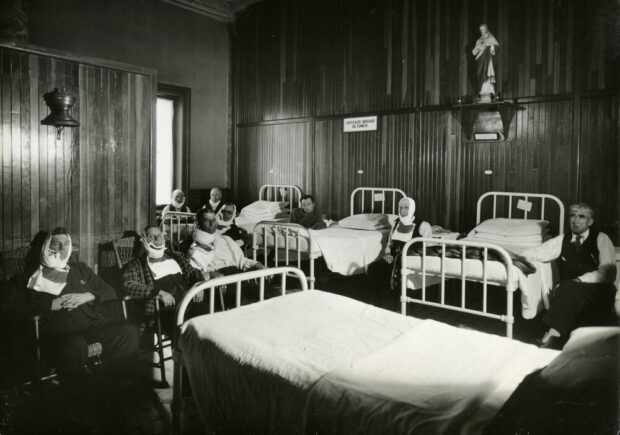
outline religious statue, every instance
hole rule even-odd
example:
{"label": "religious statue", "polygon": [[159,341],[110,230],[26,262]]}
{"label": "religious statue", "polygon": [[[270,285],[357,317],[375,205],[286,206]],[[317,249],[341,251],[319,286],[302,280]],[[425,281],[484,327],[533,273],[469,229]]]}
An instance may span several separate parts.
{"label": "religious statue", "polygon": [[496,92],[495,89],[495,66],[493,60],[496,52],[496,48],[499,44],[495,37],[490,33],[486,24],[482,24],[479,28],[481,35],[478,39],[472,52],[475,57],[476,67],[476,92],[478,93],[480,102],[491,102],[495,97]]}

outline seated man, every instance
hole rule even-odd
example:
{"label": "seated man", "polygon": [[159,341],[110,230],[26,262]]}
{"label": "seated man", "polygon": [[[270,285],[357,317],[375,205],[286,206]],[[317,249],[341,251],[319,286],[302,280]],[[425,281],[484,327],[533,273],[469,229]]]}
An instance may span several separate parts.
{"label": "seated man", "polygon": [[250,244],[251,238],[247,232],[239,227],[235,224],[236,206],[231,203],[225,203],[216,216],[217,222],[217,234],[225,235],[231,238],[241,247],[245,246]]}
{"label": "seated man", "polygon": [[203,208],[213,212],[213,213],[217,214],[223,206],[224,204],[222,201],[223,194],[221,189],[216,187],[211,189],[209,202],[203,206]]}
{"label": "seated man", "polygon": [[[163,320],[168,333],[172,325],[174,312],[172,307],[183,298],[187,291],[193,284],[204,280],[203,276],[200,271],[191,266],[186,259],[173,253],[165,253],[165,244],[163,235],[158,227],[148,225],[143,231],[141,239],[143,249],[140,255],[124,266],[122,278],[123,287],[128,296],[144,298],[160,295],[165,308],[170,314]],[[190,306],[190,316],[207,313],[207,304],[196,305],[204,300],[204,293],[198,293]],[[149,301],[145,305],[144,315],[147,319],[154,311],[154,301]]]}
{"label": "seated man", "polygon": [[200,209],[196,215],[196,228],[194,232],[194,241],[189,250],[190,264],[195,267],[201,270],[205,278],[238,273],[251,270],[263,269],[265,267],[259,262],[246,258],[238,244],[226,235],[218,234],[218,221],[216,215],[212,211],[205,209]]}
{"label": "seated man", "polygon": [[300,199],[301,207],[293,210],[291,214],[290,221],[292,223],[297,223],[307,228],[318,230],[318,229],[322,229],[327,227],[326,223],[322,220],[320,214],[315,209],[315,205],[314,198],[310,195],[303,195]]}
{"label": "seated man", "polygon": [[571,331],[577,327],[580,320],[591,314],[611,312],[616,289],[614,285],[616,270],[614,248],[608,236],[591,228],[594,216],[593,209],[585,203],[570,205],[569,212],[570,233],[557,236],[538,247],[526,250],[521,255],[528,260],[546,262],[557,259],[561,282],[554,290],[550,308],[542,319],[549,329],[540,341],[541,346],[554,348],[561,347],[568,337]]}
{"label": "seated man", "polygon": [[110,309],[101,303],[117,298],[115,290],[101,279],[86,265],[80,262],[69,262],[72,250],[71,238],[67,230],[59,227],[53,230],[51,234],[39,233],[31,245],[27,260],[29,266],[24,274],[17,276],[11,284],[23,290],[24,314],[30,316],[39,315],[41,335],[50,348],[45,351],[49,351],[61,377],[71,377],[82,372],[88,358],[88,344],[98,342],[102,344],[103,357],[111,363],[106,365],[110,369],[128,373],[134,364],[138,348],[138,330],[136,326],[119,320],[113,320]]}

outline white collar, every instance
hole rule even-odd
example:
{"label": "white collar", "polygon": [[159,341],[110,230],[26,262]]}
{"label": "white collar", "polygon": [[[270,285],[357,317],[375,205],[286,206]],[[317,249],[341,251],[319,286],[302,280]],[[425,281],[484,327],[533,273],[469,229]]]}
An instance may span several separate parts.
{"label": "white collar", "polygon": [[[582,245],[585,242],[589,235],[589,229],[588,229],[580,235],[582,239],[581,240]],[[572,235],[571,242],[575,242],[577,235],[573,233]]]}

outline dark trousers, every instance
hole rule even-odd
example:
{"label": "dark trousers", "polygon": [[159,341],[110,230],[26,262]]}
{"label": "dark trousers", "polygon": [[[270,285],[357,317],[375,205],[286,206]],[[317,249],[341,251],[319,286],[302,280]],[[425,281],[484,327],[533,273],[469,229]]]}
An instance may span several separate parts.
{"label": "dark trousers", "polygon": [[[242,305],[259,301],[259,285],[258,285],[251,281],[246,281],[242,283],[241,300],[241,305]],[[228,284],[224,297],[224,301],[227,308],[232,308],[236,306],[236,284]],[[274,286],[266,282],[265,281],[264,294],[264,298],[267,299],[276,296],[280,294]],[[242,273],[244,272],[236,267],[225,267],[217,271],[226,276]]]}
{"label": "dark trousers", "polygon": [[390,291],[391,281],[391,276],[393,268],[393,264],[381,259],[370,264],[367,271],[368,294],[370,295],[370,299],[373,304],[381,306],[384,306],[391,297],[393,298],[398,297],[396,294]]}
{"label": "dark trousers", "polygon": [[109,362],[109,369],[114,370],[124,370],[133,364],[138,348],[138,329],[136,325],[123,322],[96,322],[95,326],[71,333],[59,333],[48,338],[46,347],[50,354],[61,375],[70,375],[81,370],[87,362],[88,356],[88,344],[98,342],[102,344],[102,358]]}
{"label": "dark trousers", "polygon": [[577,282],[572,280],[565,280],[555,289],[550,308],[543,318],[543,322],[559,332],[562,336],[566,336],[583,322],[592,323],[604,323],[613,307],[613,301],[615,294],[615,288],[613,284],[607,283],[594,284]]}

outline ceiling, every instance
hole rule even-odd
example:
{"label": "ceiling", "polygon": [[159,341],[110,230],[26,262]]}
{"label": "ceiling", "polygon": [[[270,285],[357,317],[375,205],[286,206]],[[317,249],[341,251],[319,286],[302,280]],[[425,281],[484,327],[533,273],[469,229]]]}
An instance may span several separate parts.
{"label": "ceiling", "polygon": [[222,22],[234,22],[236,13],[244,9],[250,5],[258,2],[261,0],[161,0],[163,1],[192,11],[209,17]]}

